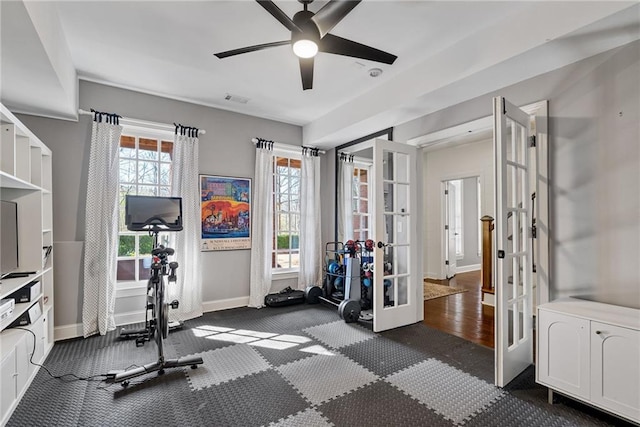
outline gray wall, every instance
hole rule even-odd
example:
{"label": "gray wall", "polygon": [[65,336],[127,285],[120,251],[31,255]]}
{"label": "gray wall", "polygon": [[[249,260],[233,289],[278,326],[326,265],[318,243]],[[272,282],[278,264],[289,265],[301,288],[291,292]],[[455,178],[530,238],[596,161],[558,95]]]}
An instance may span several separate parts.
{"label": "gray wall", "polygon": [[[200,173],[254,178],[255,149],[250,139],[257,136],[285,143],[301,144],[302,136],[301,127],[211,108],[82,81],[80,85],[80,108],[87,110],[93,108],[100,111],[115,112],[126,117],[164,123],[179,123],[204,129],[207,133],[200,137]],[[82,285],[81,262],[85,220],[86,185],[91,127],[91,117],[82,115],[79,122],[64,121],[24,115],[18,117],[53,151],[53,206],[55,259],[55,326],[71,325],[81,322]],[[203,252],[203,301],[213,301],[243,297],[249,294],[250,250]],[[129,307],[125,301],[119,301],[118,312],[141,310],[144,303],[137,300]]]}
{"label": "gray wall", "polygon": [[640,266],[640,114],[640,42],[637,41],[576,63],[403,124],[394,129],[394,140],[402,141],[490,115],[492,97],[502,95],[517,105],[525,105],[544,99],[549,100],[550,170],[550,213],[551,299],[600,289],[609,292],[639,288]]}

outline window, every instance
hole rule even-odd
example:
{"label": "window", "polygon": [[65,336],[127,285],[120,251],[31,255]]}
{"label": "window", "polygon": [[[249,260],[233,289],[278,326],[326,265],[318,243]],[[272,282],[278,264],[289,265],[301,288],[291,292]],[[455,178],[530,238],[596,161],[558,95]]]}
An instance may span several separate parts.
{"label": "window", "polygon": [[353,239],[363,241],[369,238],[370,228],[369,193],[369,186],[370,166],[362,164],[354,164],[353,191],[353,230],[354,234]]}
{"label": "window", "polygon": [[301,158],[290,155],[287,157],[275,155],[274,160],[274,185],[274,241],[274,250],[272,258],[272,267],[276,270],[284,271],[291,270],[298,270],[299,264],[300,196],[301,162]]}
{"label": "window", "polygon": [[[118,282],[132,282],[146,280],[150,277],[151,253],[153,246],[153,240],[151,235],[145,232],[132,232],[127,230],[125,223],[125,201],[127,195],[171,196],[171,165],[173,145],[172,141],[163,140],[163,135],[144,134],[125,129],[120,139],[119,156],[119,240],[117,278]],[[167,245],[169,236],[166,232],[159,235],[160,244]]]}

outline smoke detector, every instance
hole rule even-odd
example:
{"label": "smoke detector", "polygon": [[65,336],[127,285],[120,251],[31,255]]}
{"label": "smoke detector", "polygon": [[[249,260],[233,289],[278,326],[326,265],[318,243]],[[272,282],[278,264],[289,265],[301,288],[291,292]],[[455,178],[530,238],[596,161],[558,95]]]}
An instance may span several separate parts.
{"label": "smoke detector", "polygon": [[375,78],[379,76],[383,73],[383,70],[379,68],[372,68],[368,70],[369,76]]}
{"label": "smoke detector", "polygon": [[247,104],[249,100],[249,98],[236,95],[230,94],[227,93],[224,98],[225,100],[239,103],[243,104]]}

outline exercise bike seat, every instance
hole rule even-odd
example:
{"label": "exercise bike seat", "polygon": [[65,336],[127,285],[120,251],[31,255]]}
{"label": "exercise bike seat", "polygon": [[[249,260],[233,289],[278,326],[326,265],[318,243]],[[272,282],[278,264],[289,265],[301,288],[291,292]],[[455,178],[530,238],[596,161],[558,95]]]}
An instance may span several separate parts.
{"label": "exercise bike seat", "polygon": [[166,248],[161,246],[157,248],[152,250],[152,255],[155,256],[160,256],[164,255],[169,256],[173,255],[175,251],[174,250],[173,248]]}

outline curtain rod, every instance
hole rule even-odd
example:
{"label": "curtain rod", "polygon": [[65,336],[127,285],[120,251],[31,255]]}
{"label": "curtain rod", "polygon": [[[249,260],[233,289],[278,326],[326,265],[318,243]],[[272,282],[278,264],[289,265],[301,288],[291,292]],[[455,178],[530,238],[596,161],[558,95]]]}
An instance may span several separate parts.
{"label": "curtain rod", "polygon": [[[149,127],[158,130],[166,130],[174,133],[176,127],[172,124],[168,124],[156,122],[142,120],[129,118],[121,118],[120,120],[121,124],[135,126]],[[93,116],[93,112],[80,109],[77,111],[82,115],[89,115]],[[203,129],[199,129],[199,134],[204,134],[207,132]]]}
{"label": "curtain rod", "polygon": [[[274,148],[275,148],[286,151],[294,152],[298,153],[301,148],[302,150],[302,146],[297,146],[289,144],[285,144],[276,142],[274,142]],[[259,140],[259,139],[254,137],[254,138],[250,139],[253,144],[257,144]],[[327,153],[323,150],[318,150],[318,153],[323,154]]]}

